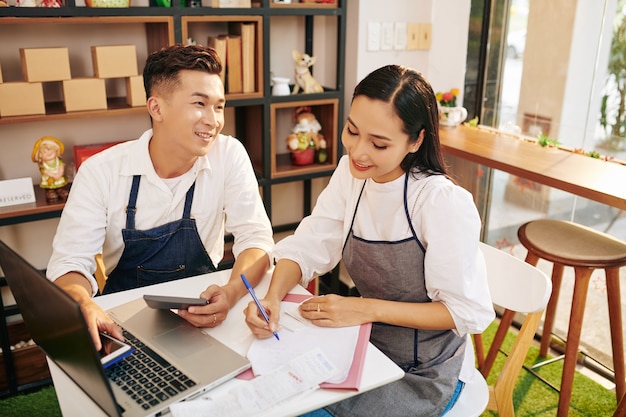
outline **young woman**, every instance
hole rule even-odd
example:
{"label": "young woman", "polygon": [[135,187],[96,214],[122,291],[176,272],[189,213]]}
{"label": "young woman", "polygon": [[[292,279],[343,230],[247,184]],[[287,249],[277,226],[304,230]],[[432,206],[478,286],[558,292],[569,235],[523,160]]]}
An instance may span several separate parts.
{"label": "young woman", "polygon": [[321,194],[311,215],[303,220],[294,234],[278,243],[273,254],[277,262],[268,292],[262,303],[271,316],[269,326],[260,316],[253,302],[246,308],[246,320],[253,333],[260,338],[270,337],[278,327],[280,300],[299,282],[305,284],[316,275],[330,271],[341,259],[362,297],[325,296],[312,298],[301,305],[301,314],[317,325],[338,327],[373,322],[370,341],[407,372],[403,379],[319,410],[314,415],[355,416],[442,416],[454,403],[474,365],[473,348],[468,334],[481,332],[494,318],[482,257],[478,248],[481,222],[470,193],[453,183],[446,175],[438,135],[438,111],[435,96],[429,83],[415,70],[391,64],[374,71],[359,83],[354,92],[350,113],[342,133],[342,141],[347,153],[341,160],[327,187]]}

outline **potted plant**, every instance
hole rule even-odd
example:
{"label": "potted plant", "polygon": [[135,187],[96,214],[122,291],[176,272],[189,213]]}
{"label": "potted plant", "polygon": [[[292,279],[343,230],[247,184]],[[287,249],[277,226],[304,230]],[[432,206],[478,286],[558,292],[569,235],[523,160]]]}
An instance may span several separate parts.
{"label": "potted plant", "polygon": [[439,119],[440,125],[454,127],[465,121],[468,115],[467,110],[461,106],[457,106],[457,97],[461,91],[457,88],[454,88],[449,91],[443,93],[438,91],[436,94],[436,98],[438,103]]}

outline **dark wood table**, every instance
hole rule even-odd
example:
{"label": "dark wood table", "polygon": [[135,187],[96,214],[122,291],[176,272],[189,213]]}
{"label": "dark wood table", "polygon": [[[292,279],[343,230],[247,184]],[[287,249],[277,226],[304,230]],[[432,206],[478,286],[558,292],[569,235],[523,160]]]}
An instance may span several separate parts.
{"label": "dark wood table", "polygon": [[626,164],[598,159],[567,150],[551,147],[543,147],[535,142],[497,133],[488,129],[460,126],[453,128],[440,128],[440,138],[444,153],[499,170],[623,210],[626,210]]}

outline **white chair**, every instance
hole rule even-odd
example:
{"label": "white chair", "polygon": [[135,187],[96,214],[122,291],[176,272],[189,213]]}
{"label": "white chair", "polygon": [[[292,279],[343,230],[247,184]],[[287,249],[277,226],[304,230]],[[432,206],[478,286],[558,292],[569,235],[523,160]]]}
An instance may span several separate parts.
{"label": "white chair", "polygon": [[486,409],[498,411],[500,417],[511,417],[515,415],[513,405],[513,392],[516,382],[550,296],[552,287],[549,277],[537,268],[503,251],[485,244],[481,242],[480,246],[485,258],[489,289],[494,304],[509,310],[526,314],[525,319],[502,369],[494,385],[489,387],[480,371],[476,369],[471,381],[467,383],[454,407],[444,417],[479,417]]}

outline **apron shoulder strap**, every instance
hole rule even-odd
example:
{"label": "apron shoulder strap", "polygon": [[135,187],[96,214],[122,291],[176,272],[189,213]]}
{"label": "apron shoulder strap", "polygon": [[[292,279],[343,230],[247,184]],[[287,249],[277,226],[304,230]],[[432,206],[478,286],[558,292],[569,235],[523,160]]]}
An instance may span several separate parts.
{"label": "apron shoulder strap", "polygon": [[404,198],[404,204],[405,212],[409,226],[414,237],[418,243],[424,254],[426,251],[415,230],[413,224],[412,220],[421,206],[422,204],[420,198],[423,191],[434,176],[432,175],[422,178],[418,180],[418,187],[416,196],[411,211],[409,211],[408,204],[408,181],[410,173],[407,173],[405,177]]}
{"label": "apron shoulder strap", "polygon": [[140,175],[134,175],[133,178],[129,200],[126,210],[127,217],[126,220],[126,229],[135,229],[135,222],[136,204],[138,192],[139,185],[141,177]]}

